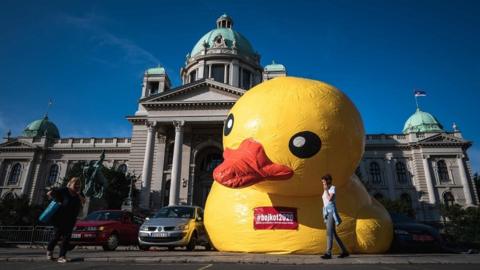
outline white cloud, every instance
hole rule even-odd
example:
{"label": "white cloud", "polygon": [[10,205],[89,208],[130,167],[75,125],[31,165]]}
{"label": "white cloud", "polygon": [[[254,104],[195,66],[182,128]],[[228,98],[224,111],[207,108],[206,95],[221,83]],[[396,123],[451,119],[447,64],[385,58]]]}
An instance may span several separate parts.
{"label": "white cloud", "polygon": [[[78,17],[67,14],[60,15],[60,19],[64,22],[86,31],[92,35],[92,39],[96,42],[96,46],[100,47],[105,46],[109,46],[117,48],[123,52],[125,61],[132,63],[143,63],[152,66],[159,64],[161,64],[158,58],[148,51],[127,38],[122,38],[112,33],[99,25],[103,22],[107,20],[103,17],[99,16],[94,13],[90,13],[86,15]],[[104,62],[109,62],[97,57],[93,57],[95,61]]]}

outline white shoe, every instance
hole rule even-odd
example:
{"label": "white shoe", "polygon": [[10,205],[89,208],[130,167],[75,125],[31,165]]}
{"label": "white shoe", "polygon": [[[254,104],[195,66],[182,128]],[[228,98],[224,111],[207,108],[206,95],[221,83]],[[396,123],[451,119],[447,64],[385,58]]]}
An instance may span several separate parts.
{"label": "white shoe", "polygon": [[59,257],[57,261],[57,262],[62,263],[66,263],[67,261],[68,260],[64,257]]}
{"label": "white shoe", "polygon": [[47,256],[47,260],[53,260],[54,259],[53,256],[53,252],[51,251],[47,251],[46,258]]}

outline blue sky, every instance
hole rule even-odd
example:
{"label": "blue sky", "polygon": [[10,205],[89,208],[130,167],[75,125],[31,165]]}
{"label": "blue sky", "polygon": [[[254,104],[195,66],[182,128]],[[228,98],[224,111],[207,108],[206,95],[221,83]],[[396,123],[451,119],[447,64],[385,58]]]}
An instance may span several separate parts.
{"label": "blue sky", "polygon": [[476,142],[469,152],[475,171],[480,171],[480,129],[477,116],[480,93],[480,1],[372,0],[330,1],[157,1],[21,1],[1,0],[0,5],[0,131],[3,136],[11,128],[13,135],[18,135],[28,123],[45,115],[49,98],[54,101],[48,117],[58,125],[62,137],[112,137],[131,136],[131,127],[125,116],[134,114],[141,89],[143,70],[160,64],[165,66],[174,85],[179,86],[179,71],[187,54],[202,35],[214,28],[216,18],[225,12],[235,19],[234,29],[246,36],[261,55],[263,66],[274,60],[287,66],[289,75],[318,79],[336,86],[348,94],[360,110],[368,133],[401,133],[405,121],[415,110],[413,88],[425,90],[429,96],[420,99],[420,108],[435,115],[448,131],[455,121],[466,139]]}

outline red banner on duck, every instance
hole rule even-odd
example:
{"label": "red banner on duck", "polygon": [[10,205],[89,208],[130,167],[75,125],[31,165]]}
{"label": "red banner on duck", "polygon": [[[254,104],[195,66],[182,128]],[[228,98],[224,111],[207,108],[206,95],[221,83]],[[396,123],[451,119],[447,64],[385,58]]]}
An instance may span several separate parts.
{"label": "red banner on duck", "polygon": [[254,230],[272,230],[279,229],[290,230],[294,230],[298,229],[297,208],[281,207],[255,207],[254,210]]}

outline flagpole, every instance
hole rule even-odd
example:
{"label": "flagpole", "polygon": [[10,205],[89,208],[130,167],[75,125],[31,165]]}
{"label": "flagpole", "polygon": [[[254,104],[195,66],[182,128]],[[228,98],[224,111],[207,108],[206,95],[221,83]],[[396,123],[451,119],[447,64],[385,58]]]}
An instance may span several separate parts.
{"label": "flagpole", "polygon": [[419,108],[417,95],[414,95],[416,104],[417,111]]}

